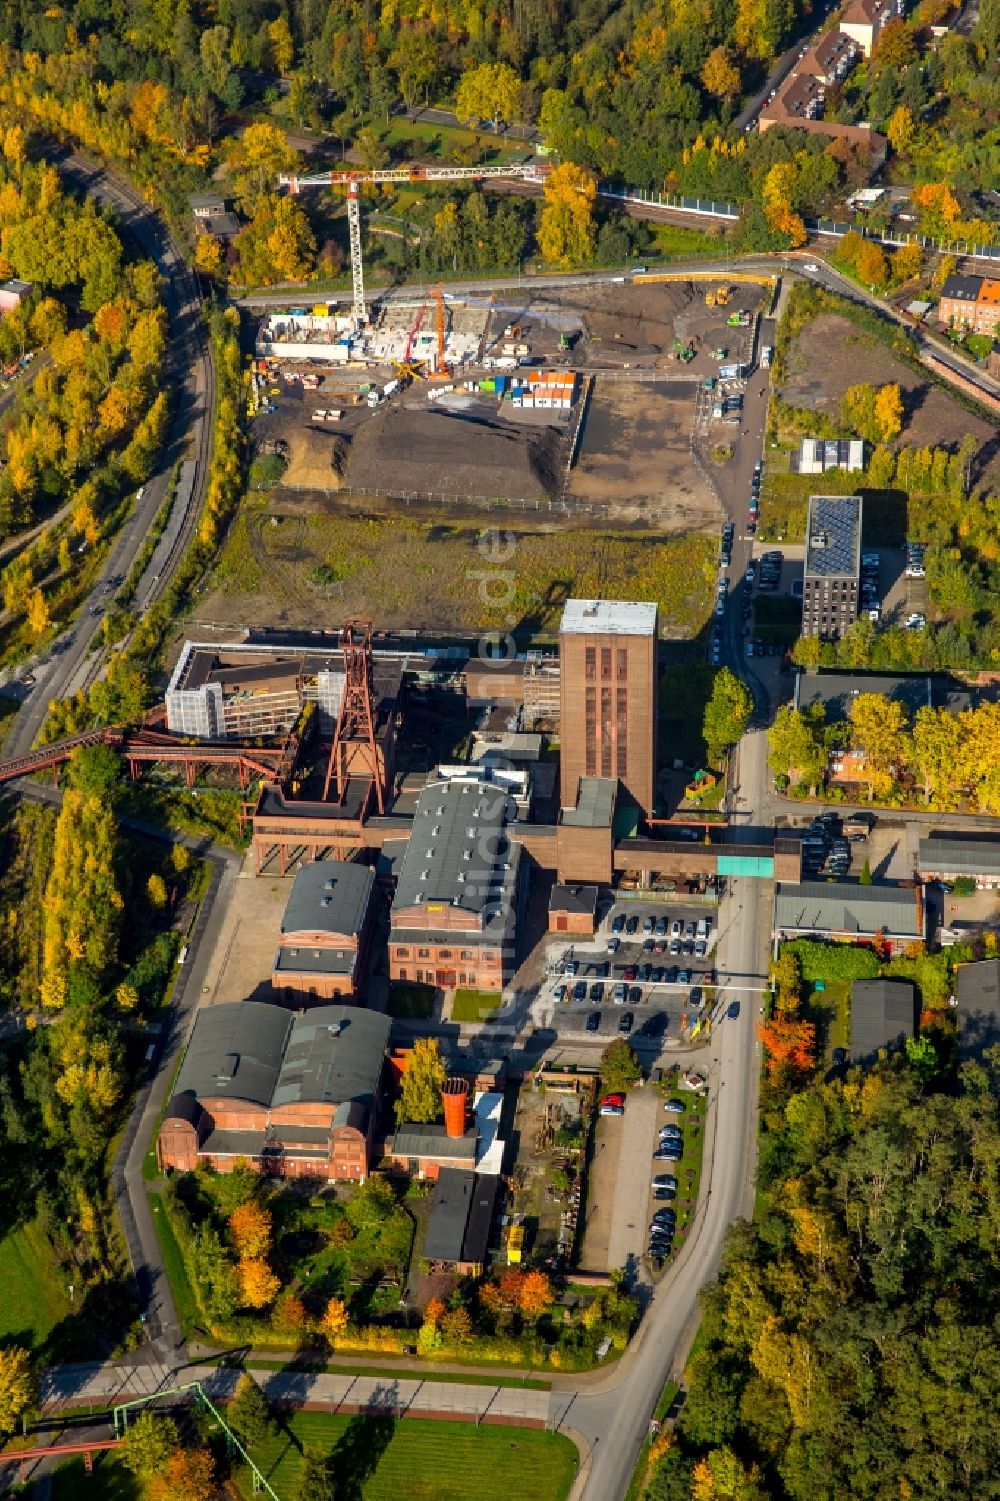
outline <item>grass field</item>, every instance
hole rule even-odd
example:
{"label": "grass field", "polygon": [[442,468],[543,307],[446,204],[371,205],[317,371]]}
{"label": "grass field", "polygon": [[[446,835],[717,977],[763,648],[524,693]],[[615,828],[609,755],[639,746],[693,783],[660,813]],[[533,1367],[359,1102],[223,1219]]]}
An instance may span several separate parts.
{"label": "grass field", "polygon": [[713,233],[682,225],[660,223],[650,226],[653,231],[652,255],[658,254],[666,258],[697,255],[720,256],[727,253],[727,240],[724,234]]}
{"label": "grass field", "polygon": [[90,1476],[86,1473],[82,1456],[62,1463],[54,1473],[51,1495],[52,1501],[139,1501],[141,1488],[138,1480],[116,1456],[106,1453],[94,1455],[94,1469]]}
{"label": "grass field", "polygon": [[72,1312],[66,1285],[55,1264],[49,1245],[34,1223],[28,1223],[5,1236],[0,1242],[0,1286],[5,1290],[0,1305],[0,1340],[13,1339],[37,1349],[43,1344],[55,1326]]}
{"label": "grass field", "polygon": [[458,989],[455,994],[451,1015],[452,1021],[465,1022],[476,1022],[485,1021],[491,1012],[499,1006],[501,999],[501,993],[467,989]]}
{"label": "grass field", "polygon": [[388,1014],[392,1017],[403,1019],[429,1019],[433,1016],[436,993],[434,987],[405,983],[395,983],[390,986],[387,1007]]}
{"label": "grass field", "polygon": [[[471,1501],[508,1501],[529,1486],[532,1501],[563,1501],[576,1474],[577,1452],[569,1438],[543,1431],[412,1419],[396,1424],[393,1419],[374,1416],[344,1417],[302,1412],[290,1416],[290,1431],[261,1446],[253,1455],[282,1501],[296,1501],[305,1447],[331,1456],[338,1501]],[[240,1495],[249,1498],[252,1492],[248,1473],[236,1472]]]}
{"label": "grass field", "polygon": [[[333,610],[338,617],[360,614],[374,618],[381,629],[507,630],[511,622],[526,634],[554,635],[566,597],[600,597],[612,579],[618,597],[657,601],[663,634],[686,638],[704,626],[710,616],[717,548],[716,537],[694,532],[670,537],[648,533],[618,534],[594,530],[511,531],[515,547],[498,576],[503,605],[496,607],[497,588],[483,590],[483,526],[447,517],[424,521],[394,513],[360,516],[301,509],[296,502],[270,499],[246,502],[231,530],[198,614],[217,623],[313,627],[318,611]],[[337,582],[318,586],[309,577],[322,563],[332,567]],[[271,512],[289,517],[276,529],[261,524]]]}
{"label": "grass field", "polygon": [[154,1225],[164,1262],[180,1325],[185,1337],[189,1336],[200,1317],[195,1297],[188,1278],[181,1250],[168,1220],[160,1194],[153,1192],[148,1194]]}
{"label": "grass field", "polygon": [[817,1025],[817,1054],[831,1062],[833,1051],[838,1048],[848,1048],[850,1040],[850,980],[826,980],[824,991],[813,990],[806,1003],[807,1016]]}

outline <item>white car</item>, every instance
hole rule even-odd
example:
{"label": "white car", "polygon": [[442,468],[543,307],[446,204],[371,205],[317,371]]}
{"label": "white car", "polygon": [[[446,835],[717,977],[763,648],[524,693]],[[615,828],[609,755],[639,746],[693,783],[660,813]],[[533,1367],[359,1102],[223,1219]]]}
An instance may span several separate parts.
{"label": "white car", "polygon": [[616,952],[620,946],[620,940],[618,936],[612,936],[607,941],[607,952],[612,954]]}

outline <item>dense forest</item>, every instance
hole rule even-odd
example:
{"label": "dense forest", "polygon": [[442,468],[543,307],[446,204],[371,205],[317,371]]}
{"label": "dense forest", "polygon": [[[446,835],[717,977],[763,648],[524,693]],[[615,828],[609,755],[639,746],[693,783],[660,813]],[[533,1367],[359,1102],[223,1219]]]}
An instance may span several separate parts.
{"label": "dense forest", "polygon": [[724,1497],[739,1501],[882,1501],[950,1496],[1000,1496],[993,1409],[1000,1376],[996,1309],[1000,1286],[1000,1056],[995,1049],[982,1065],[963,1065],[959,1082],[932,1089],[924,1080],[936,1067],[933,1053],[914,1047],[911,1057],[792,1089],[769,1073],[764,1088],[758,1217],[731,1232],[720,1277],[705,1296],[703,1325],[676,1434],[659,1441],[645,1501],[707,1501]]}

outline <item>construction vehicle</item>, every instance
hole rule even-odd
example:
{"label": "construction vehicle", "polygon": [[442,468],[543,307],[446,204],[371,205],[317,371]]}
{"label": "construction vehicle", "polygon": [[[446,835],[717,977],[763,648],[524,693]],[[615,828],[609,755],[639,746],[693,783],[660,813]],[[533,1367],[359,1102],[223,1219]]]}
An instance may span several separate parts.
{"label": "construction vehicle", "polygon": [[715,290],[710,288],[705,293],[705,305],[708,307],[716,307],[717,295]]}
{"label": "construction vehicle", "polygon": [[729,287],[719,287],[716,293],[716,305],[722,307],[728,305],[731,293]]}
{"label": "construction vehicle", "polygon": [[682,362],[687,363],[694,359],[696,353],[693,340],[689,340],[686,344],[679,337],[674,339],[673,352],[673,357]]}
{"label": "construction vehicle", "polygon": [[[529,163],[499,166],[458,167],[446,166],[424,166],[385,168],[366,172],[352,169],[303,175],[280,175],[279,186],[288,188],[293,195],[312,187],[343,187],[347,189],[349,243],[352,277],[354,322],[356,331],[364,327],[368,320],[364,289],[360,212],[360,194],[363,187],[387,184],[442,184],[475,186],[488,179],[514,179],[543,183],[553,169]],[[438,302],[439,349],[443,342],[443,305]]]}

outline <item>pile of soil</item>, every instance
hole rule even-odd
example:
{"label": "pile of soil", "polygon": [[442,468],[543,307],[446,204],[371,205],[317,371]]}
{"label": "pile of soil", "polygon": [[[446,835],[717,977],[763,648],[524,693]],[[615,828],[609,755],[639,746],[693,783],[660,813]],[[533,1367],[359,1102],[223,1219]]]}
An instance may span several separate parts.
{"label": "pile of soil", "polygon": [[348,459],[349,441],[344,435],[332,433],[321,428],[303,426],[292,429],[288,434],[289,456],[288,466],[282,482],[285,487],[302,489],[336,490],[342,487]]}
{"label": "pile of soil", "polygon": [[462,411],[393,407],[383,409],[360,429],[351,445],[346,481],[352,488],[394,495],[428,495],[535,500],[559,493],[566,440],[563,431],[550,427],[521,428],[501,419],[493,406],[481,404]]}

